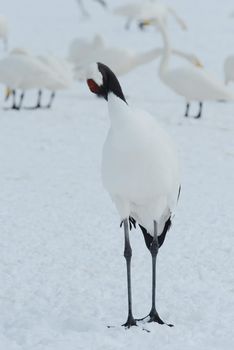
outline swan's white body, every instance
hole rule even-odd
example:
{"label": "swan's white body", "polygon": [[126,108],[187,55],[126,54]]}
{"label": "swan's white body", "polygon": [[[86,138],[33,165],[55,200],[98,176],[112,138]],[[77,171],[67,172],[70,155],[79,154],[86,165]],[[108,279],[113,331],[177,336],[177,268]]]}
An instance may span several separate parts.
{"label": "swan's white body", "polygon": [[8,56],[0,60],[0,82],[12,89],[20,89],[25,90],[37,88],[43,88],[45,85],[45,81],[48,81],[50,79],[54,79],[53,73],[42,63],[36,58],[31,55],[13,52]]}
{"label": "swan's white body", "polygon": [[160,75],[164,83],[169,87],[175,92],[185,98],[187,102],[198,101],[217,100],[222,99],[226,100],[230,100],[234,99],[234,94],[230,90],[225,87],[225,85],[214,76],[205,71],[205,70],[194,67],[182,67],[163,72],[161,72]]}
{"label": "swan's white body", "polygon": [[227,85],[230,81],[234,81],[234,55],[231,55],[227,57],[224,63],[224,68],[225,82]]}
{"label": "swan's white body", "polygon": [[72,41],[69,47],[69,52],[68,57],[69,61],[70,61],[77,65],[84,65],[85,61],[94,55],[94,52],[99,51],[105,49],[105,45],[103,39],[100,35],[95,35],[93,39],[90,41],[83,38],[77,38]]}
{"label": "swan's white body", "polygon": [[[87,67],[93,62],[103,62],[113,70],[117,76],[120,76],[126,74],[140,65],[146,64],[158,58],[163,52],[163,48],[156,48],[142,53],[134,52],[133,50],[114,47],[107,47],[100,36],[96,36],[90,43],[83,39],[76,39],[71,43],[69,51],[69,60],[74,64],[76,73],[75,78],[79,80],[85,80]],[[187,54],[181,51],[176,50],[172,50],[172,53],[181,57],[195,64],[199,64],[197,57],[191,54]]]}
{"label": "swan's white body", "polygon": [[8,56],[0,60],[0,82],[8,87],[13,90],[19,89],[24,91],[32,89],[42,89],[46,88],[51,90],[65,88],[65,79],[60,78],[62,77],[58,73],[58,68],[55,69],[55,60],[49,59],[49,56],[43,58],[39,58],[30,54],[27,50],[17,49],[12,51]]}
{"label": "swan's white body", "polygon": [[47,66],[48,69],[52,71],[56,79],[52,79],[48,80],[45,87],[50,90],[56,91],[59,90],[67,89],[71,87],[73,83],[73,74],[74,76],[72,64],[70,64],[66,61],[54,56],[50,54],[45,54],[37,57],[43,64]]}
{"label": "swan's white body", "polygon": [[139,21],[146,18],[155,18],[160,21],[166,25],[168,16],[170,13],[175,18],[177,22],[184,31],[187,27],[184,21],[179,17],[174,9],[158,1],[144,0],[146,1],[142,1],[135,3],[129,3],[121,6],[115,9],[114,12],[116,14],[128,18],[129,23],[134,20]]}
{"label": "swan's white body", "polygon": [[3,40],[5,50],[7,50],[8,38],[8,26],[7,19],[2,15],[0,15],[0,39]]}
{"label": "swan's white body", "polygon": [[192,66],[190,67],[181,67],[173,69],[169,69],[169,61],[171,54],[171,48],[167,31],[164,25],[159,24],[159,28],[162,34],[163,39],[164,43],[164,53],[161,60],[159,71],[159,75],[162,81],[170,88],[176,93],[184,97],[187,102],[197,101],[216,100],[222,99],[227,100],[234,100],[234,93],[228,89],[225,85],[214,76],[210,74],[203,69]]}
{"label": "swan's white body", "polygon": [[154,117],[144,111],[132,109],[123,101],[111,92],[108,98],[108,107],[111,125],[103,148],[102,171],[103,184],[109,193],[120,215],[121,219],[125,219],[131,216],[140,224],[145,227],[150,234],[153,235],[153,223],[155,219],[158,224],[158,234],[162,233],[165,223],[173,211],[177,202],[180,183],[179,168],[177,156],[174,145],[168,136],[158,124]]}
{"label": "swan's white body", "polygon": [[76,39],[71,43],[69,51],[69,61],[73,63],[75,67],[76,73],[76,78],[84,81],[87,67],[93,62],[97,62],[98,61],[103,62],[113,70],[117,76],[123,75],[127,73],[139,65],[148,63],[158,57],[161,53],[161,49],[150,50],[150,51],[143,53],[137,53],[133,51],[133,50],[115,47],[107,47],[104,43],[100,36],[96,36],[90,43],[82,39]]}

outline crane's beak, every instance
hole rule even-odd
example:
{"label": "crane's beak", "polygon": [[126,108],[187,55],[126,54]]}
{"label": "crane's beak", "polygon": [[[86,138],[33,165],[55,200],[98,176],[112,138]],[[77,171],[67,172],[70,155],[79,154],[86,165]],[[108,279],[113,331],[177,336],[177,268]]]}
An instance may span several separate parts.
{"label": "crane's beak", "polygon": [[6,102],[12,93],[12,88],[11,90],[8,86],[5,91],[5,100]]}

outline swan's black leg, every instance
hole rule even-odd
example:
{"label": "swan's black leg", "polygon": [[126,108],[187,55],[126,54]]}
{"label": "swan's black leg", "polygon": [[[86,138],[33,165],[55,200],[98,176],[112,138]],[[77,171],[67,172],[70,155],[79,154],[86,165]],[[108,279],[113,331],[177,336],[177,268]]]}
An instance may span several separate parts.
{"label": "swan's black leg", "polygon": [[12,90],[13,102],[11,109],[18,110],[19,110],[19,108],[16,104],[16,90]]}
{"label": "swan's black leg", "polygon": [[124,256],[126,260],[127,272],[127,279],[128,299],[128,317],[126,323],[122,325],[128,328],[132,327],[130,326],[135,326],[137,325],[132,313],[132,300],[131,281],[131,263],[132,251],[129,238],[129,234],[128,219],[125,219],[124,222],[125,245],[124,252]]}
{"label": "swan's black leg", "polygon": [[19,111],[21,109],[23,101],[25,94],[25,93],[23,90],[21,93],[19,102],[18,107]]}
{"label": "swan's black leg", "polygon": [[94,0],[104,7],[106,7],[107,6],[105,1],[103,0]]}
{"label": "swan's black leg", "polygon": [[38,92],[38,96],[37,103],[35,107],[37,110],[37,108],[41,108],[41,102],[42,94],[42,90],[39,90]]}
{"label": "swan's black leg", "polygon": [[186,108],[185,115],[183,116],[188,117],[189,115],[189,113],[190,103],[188,103],[186,104]]}
{"label": "swan's black leg", "polygon": [[36,105],[32,107],[24,107],[24,109],[31,109],[29,110],[39,109],[41,108],[41,104],[42,90],[38,90],[38,94],[37,101]]}
{"label": "swan's black leg", "polygon": [[128,30],[129,30],[132,22],[132,19],[130,18],[128,18],[126,23],[125,24],[125,29]]}
{"label": "swan's black leg", "polygon": [[84,17],[89,17],[89,15],[84,6],[83,1],[84,0],[77,0],[79,6],[82,13]]}
{"label": "swan's black leg", "polygon": [[50,99],[48,105],[44,108],[46,108],[50,109],[52,105],[53,101],[55,97],[55,93],[54,90],[51,94]]}
{"label": "swan's black leg", "polygon": [[199,111],[197,115],[198,116],[193,117],[196,119],[198,119],[202,116],[203,102],[199,102]]}
{"label": "swan's black leg", "polygon": [[12,89],[14,90],[12,90],[8,88],[7,91],[5,98],[5,101],[7,101],[12,94],[12,103],[11,107],[4,107],[4,110],[11,110],[11,109],[15,110],[19,110],[19,108],[16,103],[16,90]]}

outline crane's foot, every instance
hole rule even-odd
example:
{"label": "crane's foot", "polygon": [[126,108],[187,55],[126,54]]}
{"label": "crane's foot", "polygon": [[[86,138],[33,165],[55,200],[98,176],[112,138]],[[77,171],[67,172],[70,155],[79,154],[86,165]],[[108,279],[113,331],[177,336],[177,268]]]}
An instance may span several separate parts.
{"label": "crane's foot", "polygon": [[145,317],[141,319],[137,319],[136,321],[138,322],[139,321],[143,321],[145,324],[145,322],[150,323],[155,322],[153,323],[157,323],[163,325],[164,325],[164,324],[170,327],[171,327],[175,326],[172,324],[168,324],[163,321],[159,316],[156,310],[151,310],[151,312]]}
{"label": "crane's foot", "polygon": [[125,322],[122,326],[126,328],[129,328],[133,326],[137,326],[137,322],[136,319],[132,318],[134,317],[130,315],[127,320],[126,323]]}

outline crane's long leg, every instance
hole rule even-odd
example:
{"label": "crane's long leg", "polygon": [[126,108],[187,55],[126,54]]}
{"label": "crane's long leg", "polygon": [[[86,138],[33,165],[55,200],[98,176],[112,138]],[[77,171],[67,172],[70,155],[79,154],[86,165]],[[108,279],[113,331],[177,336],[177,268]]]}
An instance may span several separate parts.
{"label": "crane's long leg", "polygon": [[186,105],[186,108],[185,115],[183,116],[188,117],[189,116],[189,112],[190,104],[189,101]]}
{"label": "crane's long leg", "polygon": [[[157,231],[157,224],[155,220],[154,223],[154,235],[153,240],[150,247],[150,251],[152,258],[152,304],[151,309],[149,315],[138,321],[143,320],[147,318],[147,322],[156,322],[160,324],[165,324],[165,322],[160,318],[156,309],[156,261],[159,248],[158,238]],[[171,327],[174,325],[168,324],[167,325]]]}
{"label": "crane's long leg", "polygon": [[199,111],[197,115],[198,116],[193,117],[196,119],[199,119],[201,117],[202,113],[203,103],[201,102],[199,102]]}
{"label": "crane's long leg", "polygon": [[164,323],[159,316],[156,310],[156,262],[159,246],[158,241],[157,228],[157,224],[155,220],[154,223],[154,235],[152,243],[150,247],[150,251],[152,258],[152,303],[151,310],[149,314],[150,318],[148,322],[156,322],[160,324],[164,324]]}
{"label": "crane's long leg", "polygon": [[122,325],[128,328],[132,326],[136,326],[136,321],[133,316],[132,311],[132,301],[131,282],[131,263],[132,251],[130,243],[129,234],[128,219],[125,219],[124,222],[125,245],[124,250],[124,256],[126,260],[127,272],[127,279],[128,299],[128,317],[126,323]]}

